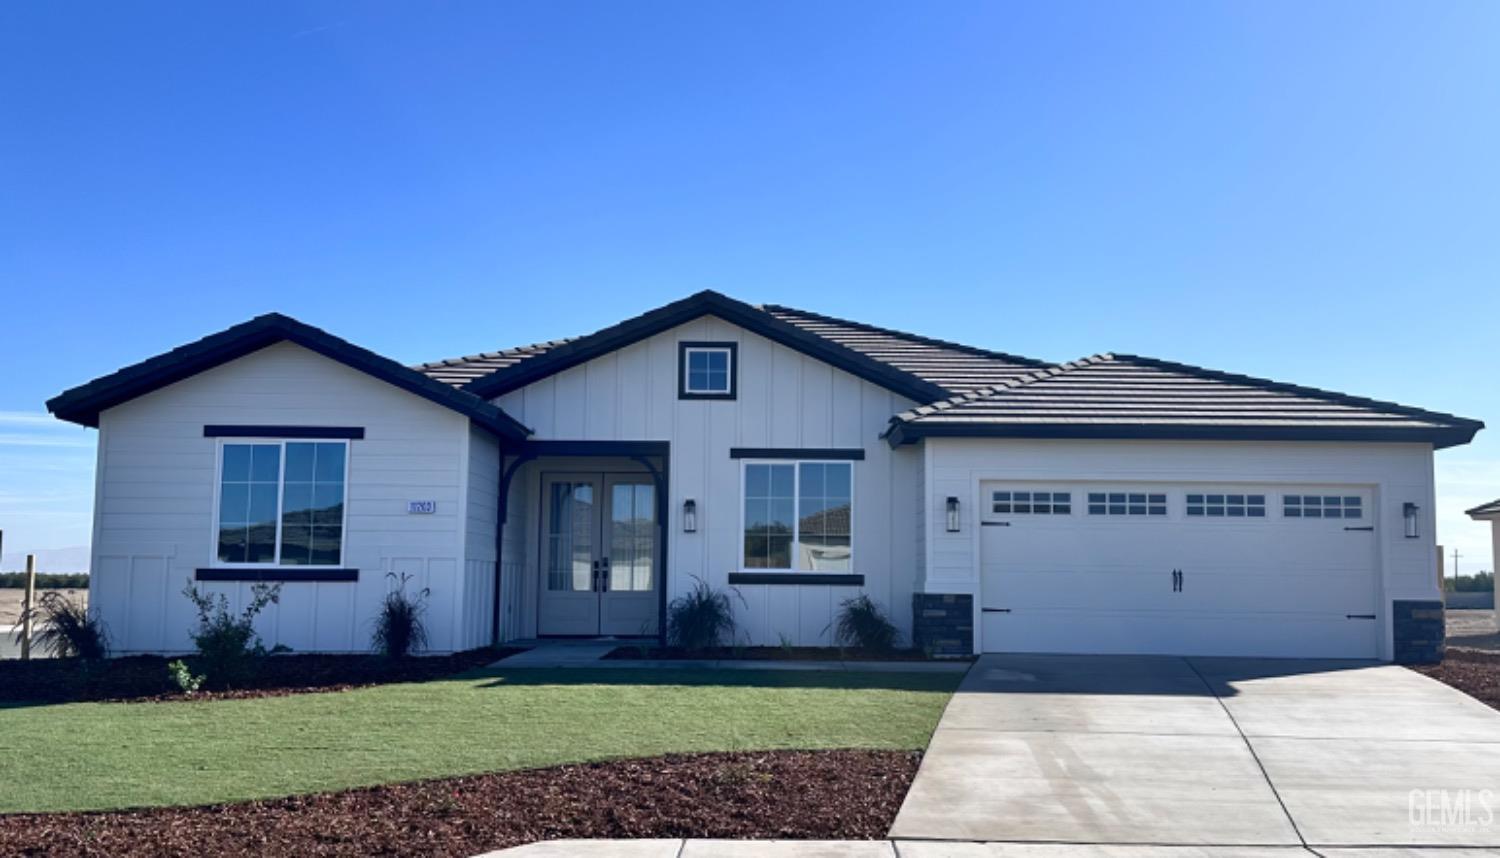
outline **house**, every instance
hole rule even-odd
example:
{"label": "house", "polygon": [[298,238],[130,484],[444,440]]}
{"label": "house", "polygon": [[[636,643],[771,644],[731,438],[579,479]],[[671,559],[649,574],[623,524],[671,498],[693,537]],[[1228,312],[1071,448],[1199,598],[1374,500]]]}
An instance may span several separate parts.
{"label": "house", "polygon": [[1472,519],[1478,521],[1489,521],[1491,525],[1492,537],[1492,571],[1500,564],[1500,499],[1467,510],[1466,514]]}
{"label": "house", "polygon": [[242,601],[254,581],[284,581],[281,603],[261,616],[263,637],[302,652],[364,650],[376,604],[401,575],[426,588],[433,649],[458,650],[516,638],[662,635],[668,602],[699,581],[728,590],[746,642],[824,644],[841,601],[864,592],[887,608],[905,636],[938,653],[1021,651],[1432,659],[1442,646],[1441,596],[1435,584],[1433,450],[1469,442],[1483,424],[1442,413],[1131,355],[1109,353],[1059,365],[783,307],[752,305],[705,291],[586,336],[407,367],[280,314],[263,316],[62,393],[47,404],[57,417],[99,429],[92,595],[123,653],[184,650],[192,615],[180,593],[188,579]]}

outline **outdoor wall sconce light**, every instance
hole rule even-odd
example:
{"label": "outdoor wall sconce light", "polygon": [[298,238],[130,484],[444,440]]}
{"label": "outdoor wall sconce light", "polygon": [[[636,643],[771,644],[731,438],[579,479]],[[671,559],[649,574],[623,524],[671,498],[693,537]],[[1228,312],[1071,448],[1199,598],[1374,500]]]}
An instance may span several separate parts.
{"label": "outdoor wall sconce light", "polygon": [[960,528],[959,507],[959,499],[953,495],[946,498],[946,531],[952,533],[959,532]]}
{"label": "outdoor wall sconce light", "polygon": [[1418,513],[1420,508],[1417,504],[1410,502],[1403,503],[1403,512],[1405,532],[1405,538],[1418,538]]}
{"label": "outdoor wall sconce light", "polygon": [[697,531],[696,508],[696,502],[692,499],[686,499],[683,504],[682,523],[684,533],[693,533]]}

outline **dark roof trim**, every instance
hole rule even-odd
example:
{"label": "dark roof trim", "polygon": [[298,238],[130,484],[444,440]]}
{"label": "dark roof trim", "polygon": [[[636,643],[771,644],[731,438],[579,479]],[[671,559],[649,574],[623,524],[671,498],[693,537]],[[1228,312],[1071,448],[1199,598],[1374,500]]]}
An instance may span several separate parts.
{"label": "dark roof trim", "polygon": [[892,448],[930,437],[1024,438],[1033,439],[1183,440],[1296,441],[1431,443],[1438,449],[1464,444],[1472,439],[1473,431],[1453,429],[1371,427],[1300,427],[1244,425],[1238,426],[1203,426],[1176,424],[1007,424],[975,423],[907,423],[894,421],[884,436]]}
{"label": "dark roof trim", "polygon": [[1053,366],[1048,362],[1009,353],[995,351],[974,346],[925,336],[913,333],[826,315],[802,309],[776,304],[763,304],[760,308],[768,312],[780,312],[800,316],[825,323],[898,338],[981,357],[986,357],[1026,366],[1041,368]]}
{"label": "dark roof trim", "polygon": [[463,389],[489,400],[705,315],[712,315],[921,403],[952,395],[948,390],[780,320],[752,306],[710,290],[706,290],[557,347],[539,355],[470,382]]}
{"label": "dark roof trim", "polygon": [[272,312],[107,375],[62,393],[47,402],[48,410],[61,419],[97,428],[99,412],[282,341],[291,342],[442,406],[468,416],[473,422],[503,439],[522,440],[531,431],[486,400],[448,385],[389,359],[285,315]]}
{"label": "dark roof trim", "polygon": [[1466,510],[1465,514],[1474,518],[1483,520],[1495,517],[1500,517],[1500,499]]}

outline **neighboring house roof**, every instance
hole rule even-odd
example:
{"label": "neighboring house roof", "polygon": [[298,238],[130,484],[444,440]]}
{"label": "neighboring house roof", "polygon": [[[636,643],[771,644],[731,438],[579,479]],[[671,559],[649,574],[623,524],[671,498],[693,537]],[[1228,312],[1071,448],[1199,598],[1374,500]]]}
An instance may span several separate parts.
{"label": "neighboring house roof", "polygon": [[1425,441],[1440,448],[1468,442],[1484,423],[1454,416],[1395,404],[1132,355],[1104,354],[1028,374],[995,386],[909,410],[894,417],[886,435],[892,446],[929,436],[1277,440]]}
{"label": "neighboring house roof", "polygon": [[[772,313],[710,290],[706,290],[588,335],[553,345],[464,384],[465,391],[491,399],[705,315],[715,316],[919,402],[929,402],[949,396],[954,392],[899,366],[877,360],[866,353],[782,319]],[[452,375],[451,361],[419,366],[422,372]]]}
{"label": "neighboring house roof", "polygon": [[1478,520],[1484,520],[1500,518],[1500,499],[1475,507],[1466,511],[1467,515]]}
{"label": "neighboring house roof", "polygon": [[[839,366],[829,355],[839,355],[850,365],[840,367],[888,388],[896,378],[898,391],[921,403],[986,387],[1051,364],[1045,362],[845,320],[780,305],[752,306],[711,291],[706,291],[591,335],[422,364],[414,368],[446,383],[461,386],[491,398],[498,395],[705,314],[716,315],[806,353],[809,342],[822,346],[825,354],[813,354]],[[581,343],[575,349],[587,358],[566,350],[549,360],[533,362],[535,358]]]}
{"label": "neighboring house roof", "polygon": [[269,313],[63,392],[47,402],[47,409],[59,418],[87,426],[98,426],[99,412],[279,342],[289,341],[435,403],[470,417],[474,422],[500,436],[520,440],[531,432],[487,400],[442,382],[326,332],[279,313]]}

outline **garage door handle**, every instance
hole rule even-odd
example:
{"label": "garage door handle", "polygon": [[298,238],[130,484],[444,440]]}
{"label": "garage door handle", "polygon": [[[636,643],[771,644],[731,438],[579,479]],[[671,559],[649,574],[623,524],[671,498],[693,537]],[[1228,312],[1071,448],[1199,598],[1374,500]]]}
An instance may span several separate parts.
{"label": "garage door handle", "polygon": [[1012,609],[1004,608],[990,608],[986,607],[981,609],[983,613],[1010,613]]}
{"label": "garage door handle", "polygon": [[1345,619],[1359,619],[1372,620],[1376,619],[1376,615],[1372,614],[1347,614]]}
{"label": "garage door handle", "polygon": [[1344,527],[1344,531],[1360,531],[1373,532],[1374,528],[1373,526],[1348,526]]}
{"label": "garage door handle", "polygon": [[988,526],[1007,527],[1011,526],[1011,523],[1007,521],[982,521],[981,526]]}

